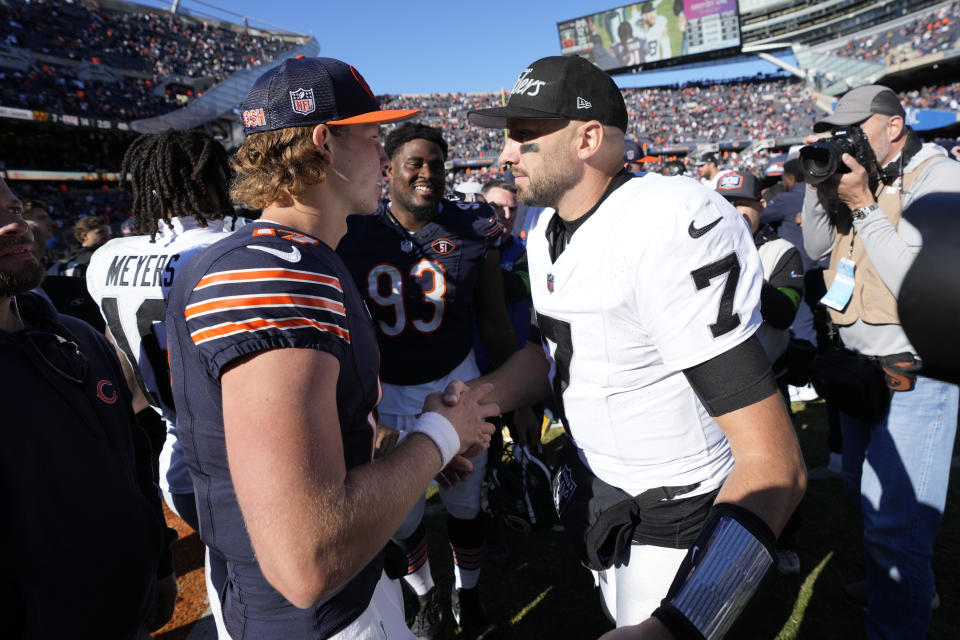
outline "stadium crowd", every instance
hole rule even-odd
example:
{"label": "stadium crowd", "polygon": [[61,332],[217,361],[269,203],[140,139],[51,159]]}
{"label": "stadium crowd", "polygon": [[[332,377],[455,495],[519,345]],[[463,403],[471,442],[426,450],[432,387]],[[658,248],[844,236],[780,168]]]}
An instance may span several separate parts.
{"label": "stadium crowd", "polygon": [[260,35],[162,11],[134,12],[108,9],[93,3],[69,3],[56,0],[40,0],[28,3],[5,3],[0,6],[0,21],[5,23],[4,44],[22,47],[40,53],[79,61],[87,60],[129,70],[151,72],[158,79],[168,75],[181,75],[191,77],[212,77],[221,80],[235,71],[257,65],[290,48],[291,43],[277,35]]}
{"label": "stadium crowd", "polygon": [[954,2],[949,5],[941,7],[935,11],[918,17],[913,21],[887,31],[882,30],[867,36],[844,43],[830,52],[838,55],[888,65],[897,64],[945,50],[957,47],[960,36],[960,2]]}
{"label": "stadium crowd", "polygon": [[[293,41],[271,34],[257,34],[163,11],[132,12],[109,9],[93,3],[70,3],[57,0],[41,0],[27,3],[0,3],[0,44],[64,60],[62,65],[44,61],[28,72],[7,72],[1,75],[3,105],[126,120],[147,117],[169,110],[179,105],[169,91],[156,90],[172,77],[211,78],[219,83],[235,71],[259,65],[296,45]],[[115,82],[81,79],[70,62],[85,62],[134,73]]]}
{"label": "stadium crowd", "polygon": [[156,93],[153,81],[144,79],[124,77],[114,82],[107,82],[77,78],[70,67],[44,63],[37,68],[25,71],[15,70],[0,70],[0,99],[4,105],[14,105],[18,107],[71,115],[127,121],[168,112],[182,105],[170,92]]}
{"label": "stadium crowd", "polygon": [[936,109],[960,110],[960,81],[947,84],[923,87],[919,89],[901,92],[899,96],[905,107]]}
{"label": "stadium crowd", "polygon": [[810,128],[817,112],[813,99],[803,83],[794,79],[777,79],[773,80],[750,80],[719,84],[693,84],[682,87],[670,87],[639,89],[625,89],[623,93],[631,116],[632,127],[629,133],[640,139],[651,140],[656,144],[683,143],[711,140],[756,139],[796,135]]}

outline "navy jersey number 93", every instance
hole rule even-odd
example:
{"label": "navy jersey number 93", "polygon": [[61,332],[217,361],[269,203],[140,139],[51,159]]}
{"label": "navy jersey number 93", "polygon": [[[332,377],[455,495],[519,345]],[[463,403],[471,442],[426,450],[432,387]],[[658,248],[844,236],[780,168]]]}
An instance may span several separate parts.
{"label": "navy jersey number 93", "polygon": [[383,201],[375,214],[349,216],[348,229],[337,250],[364,296],[375,322],[381,357],[381,379],[387,383],[403,385],[421,384],[444,376],[466,357],[472,345],[474,326],[473,293],[489,248],[497,246],[502,228],[490,207],[476,203],[457,203],[442,200],[436,218],[412,235],[403,229],[390,214],[388,202]]}

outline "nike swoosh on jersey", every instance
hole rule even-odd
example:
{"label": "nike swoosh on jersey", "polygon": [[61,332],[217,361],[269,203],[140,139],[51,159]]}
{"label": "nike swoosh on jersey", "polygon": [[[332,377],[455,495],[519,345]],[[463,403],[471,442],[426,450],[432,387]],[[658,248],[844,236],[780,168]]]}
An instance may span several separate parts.
{"label": "nike swoosh on jersey", "polygon": [[276,256],[288,262],[295,263],[299,262],[301,259],[301,253],[297,247],[290,247],[289,251],[285,251],[271,247],[256,245],[246,245],[251,249],[256,249]]}
{"label": "nike swoosh on jersey", "polygon": [[721,222],[722,216],[701,228],[696,227],[694,222],[692,220],[688,228],[688,233],[691,238],[697,239],[703,236]]}

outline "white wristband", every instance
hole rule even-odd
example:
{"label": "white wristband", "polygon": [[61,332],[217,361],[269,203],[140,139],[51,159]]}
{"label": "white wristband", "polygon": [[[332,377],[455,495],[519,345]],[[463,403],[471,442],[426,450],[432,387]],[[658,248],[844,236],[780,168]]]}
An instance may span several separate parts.
{"label": "white wristband", "polygon": [[442,467],[446,467],[455,455],[460,451],[460,440],[459,435],[451,423],[441,414],[434,412],[428,412],[421,415],[409,432],[414,433],[421,433],[429,437],[437,447],[442,457]]}

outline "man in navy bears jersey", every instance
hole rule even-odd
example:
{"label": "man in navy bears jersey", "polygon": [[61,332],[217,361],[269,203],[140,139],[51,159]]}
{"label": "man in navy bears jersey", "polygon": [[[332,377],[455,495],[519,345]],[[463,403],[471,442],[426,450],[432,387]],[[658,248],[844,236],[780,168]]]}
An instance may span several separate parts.
{"label": "man in navy bears jersey", "polygon": [[583,562],[594,569],[607,611],[619,628],[610,637],[721,638],[773,563],[775,539],[803,494],[806,478],[801,452],[762,347],[753,335],[760,323],[761,264],[750,234],[736,210],[718,194],[686,178],[648,174],[640,179],[623,171],[622,156],[627,114],[621,93],[610,77],[585,59],[573,56],[541,58],[523,71],[505,107],[472,111],[468,117],[474,125],[507,129],[508,137],[499,161],[512,167],[522,204],[547,206],[527,243],[533,301],[546,350],[530,343],[490,377],[498,404],[505,410],[534,401],[548,391],[548,371],[558,408],[572,441],[554,482],[557,511]]}
{"label": "man in navy bears jersey", "polygon": [[239,174],[230,191],[233,201],[264,210],[260,219],[203,251],[177,276],[168,301],[169,352],[178,429],[193,480],[202,540],[227,560],[227,579],[221,595],[225,626],[233,639],[413,637],[405,624],[399,583],[384,575],[383,548],[433,478],[459,454],[472,455],[487,444],[494,428],[482,419],[499,413],[497,406],[478,403],[491,390],[470,391],[457,381],[446,388],[446,407],[439,393],[426,400],[423,414],[404,441],[373,465],[375,422],[372,414],[380,394],[377,346],[373,323],[345,265],[333,250],[345,232],[347,214],[375,209],[386,158],[380,145],[379,123],[409,117],[418,111],[382,111],[359,71],[337,59],[297,57],[261,75],[249,92],[241,113],[247,136],[234,161]]}
{"label": "man in navy bears jersey", "polygon": [[[410,121],[393,130],[385,140],[391,201],[382,201],[376,214],[350,216],[346,235],[337,250],[351,272],[374,317],[381,356],[383,396],[378,406],[379,422],[405,433],[414,425],[426,395],[444,388],[451,380],[476,378],[480,375],[472,349],[475,324],[492,361],[501,365],[516,349],[516,338],[505,307],[498,249],[503,230],[491,206],[479,203],[456,203],[443,199],[447,145],[439,129]],[[487,454],[486,450],[472,460],[474,471],[452,487],[441,487],[440,496],[448,512],[447,528],[454,561],[455,583],[452,609],[467,637],[490,637],[491,628],[481,608],[477,588],[482,557],[484,524],[479,522],[482,484]],[[427,535],[422,520],[426,500],[422,497],[394,537],[408,557],[407,583],[418,596],[419,609],[411,629],[421,638],[438,637],[443,608],[427,559]]]}

